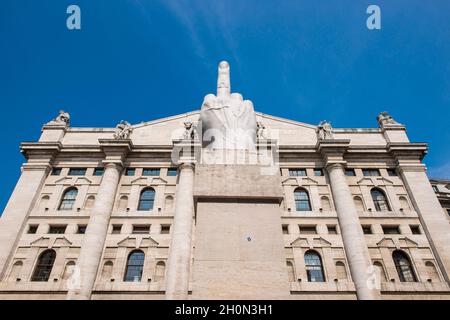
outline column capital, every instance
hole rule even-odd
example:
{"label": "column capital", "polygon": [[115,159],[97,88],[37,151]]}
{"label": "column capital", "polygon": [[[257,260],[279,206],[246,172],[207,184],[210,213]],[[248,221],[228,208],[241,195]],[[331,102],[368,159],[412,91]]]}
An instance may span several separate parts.
{"label": "column capital", "polygon": [[180,162],[179,166],[178,166],[180,170],[187,168],[189,168],[194,169],[195,167],[195,162],[191,161],[186,161],[180,160]]}
{"label": "column capital", "polygon": [[110,164],[114,164],[122,166],[125,159],[128,154],[132,149],[133,145],[132,141],[129,139],[99,139],[100,148],[104,152],[105,156],[105,160],[103,160],[104,165]]}
{"label": "column capital", "polygon": [[344,155],[348,149],[350,144],[350,139],[321,139],[316,143],[316,148],[322,156],[326,166],[333,164],[338,164],[343,165],[347,162],[344,159]]}
{"label": "column capital", "polygon": [[336,169],[342,169],[343,171],[345,162],[330,162],[332,163],[327,163],[325,167],[326,167],[327,171],[330,171]]}
{"label": "column capital", "polygon": [[105,169],[112,168],[110,169],[115,169],[119,171],[122,170],[123,166],[123,162],[122,161],[112,160],[103,160],[102,162],[104,166]]}

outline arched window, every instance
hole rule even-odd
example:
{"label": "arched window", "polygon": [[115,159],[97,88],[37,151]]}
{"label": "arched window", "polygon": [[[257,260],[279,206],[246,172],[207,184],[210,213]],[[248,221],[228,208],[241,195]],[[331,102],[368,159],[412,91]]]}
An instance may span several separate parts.
{"label": "arched window", "polygon": [[156,265],[154,280],[156,282],[161,282],[164,280],[165,272],[165,263],[162,261],[158,261]]}
{"label": "arched window", "polygon": [[72,275],[74,273],[75,263],[74,261],[69,261],[66,265],[64,270],[63,277],[61,277],[65,280],[69,279]]}
{"label": "arched window", "polygon": [[391,211],[389,204],[385,195],[384,192],[379,189],[375,188],[371,190],[371,194],[375,207],[376,211]]}
{"label": "arched window", "polygon": [[362,198],[359,196],[355,196],[354,199],[354,203],[356,208],[358,212],[363,212],[364,210],[364,204]]}
{"label": "arched window", "polygon": [[78,192],[77,188],[68,188],[64,193],[60,203],[59,210],[72,210],[77,196]]}
{"label": "arched window", "polygon": [[294,266],[292,262],[293,261],[287,261],[286,264],[288,274],[288,278],[289,282],[295,282],[295,275]]}
{"label": "arched window", "polygon": [[321,206],[323,211],[327,212],[331,211],[331,204],[329,198],[326,196],[322,196],[321,199]]}
{"label": "arched window", "polygon": [[320,256],[316,251],[310,250],[306,252],[304,257],[308,280],[310,282],[325,282],[324,272],[323,269],[322,262]]}
{"label": "arched window", "polygon": [[374,267],[376,272],[377,277],[378,277],[380,282],[387,282],[387,278],[383,267],[382,263],[378,261],[375,261],[373,264]]}
{"label": "arched window", "polygon": [[121,211],[125,211],[128,205],[128,197],[125,195],[124,195],[120,197],[119,202],[118,209]]}
{"label": "arched window", "polygon": [[410,260],[408,256],[404,252],[399,250],[395,250],[393,253],[393,258],[397,272],[401,282],[417,282],[417,279],[415,274]]}
{"label": "arched window", "polygon": [[95,196],[91,195],[87,197],[85,204],[84,209],[88,210],[92,208],[94,204],[95,200]]}
{"label": "arched window", "polygon": [[56,252],[53,250],[49,249],[41,253],[41,254],[38,259],[38,261],[33,274],[31,281],[48,281],[50,274],[51,273],[56,256]]}
{"label": "arched window", "polygon": [[405,211],[410,211],[410,207],[407,199],[405,196],[400,196],[399,199],[401,206],[401,208]]}
{"label": "arched window", "polygon": [[173,196],[170,196],[170,195],[165,198],[164,210],[167,212],[172,212],[173,208],[173,204],[174,200]]}
{"label": "arched window", "polygon": [[106,261],[103,266],[102,272],[101,276],[103,280],[108,281],[110,280],[112,276],[113,266],[113,262],[111,261]]}
{"label": "arched window", "polygon": [[39,205],[39,210],[44,211],[47,207],[48,209],[48,205],[50,198],[48,195],[44,195],[41,199]]}
{"label": "arched window", "polygon": [[127,261],[126,269],[124,279],[124,281],[129,282],[137,282],[141,281],[143,270],[145,256],[142,250],[133,250],[129,255]]}
{"label": "arched window", "polygon": [[9,276],[9,280],[11,281],[15,281],[19,278],[20,278],[21,271],[23,266],[23,262],[21,261],[16,261],[13,265],[10,272]]}
{"label": "arched window", "polygon": [[296,211],[311,211],[311,208],[309,196],[307,191],[301,188],[297,188],[294,192],[294,196],[296,208]]}
{"label": "arched window", "polygon": [[433,282],[439,282],[440,280],[440,279],[439,275],[435,266],[432,261],[427,261],[425,264],[426,270],[427,268],[428,279],[429,279]]}
{"label": "arched window", "polygon": [[146,188],[142,190],[139,201],[138,210],[141,211],[150,211],[153,209],[155,194],[155,190],[152,188]]}
{"label": "arched window", "polygon": [[347,280],[347,273],[345,264],[341,261],[337,261],[339,262],[336,262],[336,271],[337,279],[342,280]]}

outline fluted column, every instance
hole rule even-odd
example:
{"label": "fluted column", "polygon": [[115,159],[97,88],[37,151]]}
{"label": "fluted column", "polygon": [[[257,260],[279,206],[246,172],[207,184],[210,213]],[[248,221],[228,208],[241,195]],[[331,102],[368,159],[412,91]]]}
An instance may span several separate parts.
{"label": "fluted column", "polygon": [[347,258],[353,281],[355,285],[358,299],[363,300],[371,300],[379,298],[379,291],[371,283],[370,277],[371,275],[371,262],[368,250],[360,223],[357,211],[352,198],[350,189],[347,183],[342,163],[332,163],[327,165],[327,169],[338,218],[339,224]]}
{"label": "fluted column", "polygon": [[[79,257],[77,263],[68,292],[67,299],[72,300],[85,300],[90,299],[95,282],[107,234],[111,214],[123,165],[123,161],[127,153],[131,148],[132,144],[130,140],[121,140],[99,139],[100,145],[105,155],[105,160],[103,160],[105,170],[96,197],[83,241]],[[79,278],[76,277],[79,273]]]}
{"label": "fluted column", "polygon": [[174,219],[172,230],[172,235],[166,277],[166,299],[187,299],[189,286],[192,240],[192,232],[194,208],[193,198],[194,178],[194,165],[191,163],[182,163],[179,169],[179,179],[176,196]]}
{"label": "fluted column", "polygon": [[91,294],[95,281],[108,229],[110,217],[114,202],[122,166],[117,163],[106,163],[103,178],[92,210],[91,215],[82,244],[80,255],[78,259],[77,266],[80,272],[80,280],[78,288],[69,289],[68,299],[76,299],[85,300],[90,299]]}

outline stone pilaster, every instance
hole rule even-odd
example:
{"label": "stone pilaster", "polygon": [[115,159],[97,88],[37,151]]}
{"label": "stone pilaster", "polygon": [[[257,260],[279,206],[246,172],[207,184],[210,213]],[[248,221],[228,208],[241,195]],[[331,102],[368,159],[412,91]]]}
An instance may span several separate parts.
{"label": "stone pilaster", "polygon": [[99,266],[106,238],[111,214],[117,190],[124,159],[131,146],[131,141],[127,140],[100,140],[100,144],[106,156],[103,162],[105,168],[102,180],[92,209],[90,218],[82,244],[79,258],[77,262],[80,277],[70,289],[66,299],[75,300],[88,300],[91,296]]}
{"label": "stone pilaster", "polygon": [[427,151],[427,145],[423,143],[392,143],[388,145],[389,150],[397,160],[398,170],[404,183],[415,209],[418,214],[424,231],[430,243],[435,256],[446,281],[450,283],[450,226],[446,217],[442,212],[442,208],[432,187],[427,176],[425,166],[420,162]]}
{"label": "stone pilaster", "polygon": [[192,245],[192,232],[194,209],[193,197],[194,183],[194,165],[190,162],[184,162],[179,167],[179,178],[176,195],[174,218],[169,256],[168,259],[166,282],[166,299],[187,299],[188,295]]}
{"label": "stone pilaster", "polygon": [[26,225],[26,221],[29,214],[35,205],[40,192],[47,176],[51,168],[51,162],[56,153],[61,149],[60,143],[40,142],[38,143],[22,143],[21,150],[28,162],[23,165],[21,175],[1,217],[0,222],[0,280],[2,279],[7,268],[10,259],[14,253],[18,241]]}
{"label": "stone pilaster", "polygon": [[320,140],[318,144],[318,149],[323,155],[330,182],[333,197],[336,208],[339,224],[347,258],[352,278],[356,288],[358,300],[368,300],[379,299],[380,294],[377,289],[370,285],[370,279],[371,261],[369,253],[362,230],[356,208],[354,204],[350,189],[347,183],[344,171],[344,166],[345,162],[343,156],[349,145],[349,140]]}

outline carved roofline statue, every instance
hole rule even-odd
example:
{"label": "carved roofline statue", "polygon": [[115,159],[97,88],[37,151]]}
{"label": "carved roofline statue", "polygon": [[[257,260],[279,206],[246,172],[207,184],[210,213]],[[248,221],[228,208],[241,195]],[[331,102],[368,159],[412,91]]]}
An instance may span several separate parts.
{"label": "carved roofline statue", "polygon": [[65,110],[60,110],[58,116],[46,124],[47,125],[62,125],[69,126],[70,122],[70,115],[69,113],[64,111]]}
{"label": "carved roofline statue", "polygon": [[316,129],[317,135],[319,140],[323,140],[334,139],[334,134],[333,129],[330,122],[326,121],[327,120],[322,120],[317,127],[317,131]]}
{"label": "carved roofline statue", "polygon": [[196,138],[196,127],[193,122],[187,121],[185,123],[184,121],[184,126],[185,130],[183,134],[183,139],[186,139],[191,140]]}
{"label": "carved roofline statue", "polygon": [[257,139],[267,139],[266,132],[266,128],[264,124],[261,121],[257,121],[257,129],[256,136],[257,134]]}
{"label": "carved roofline statue", "polygon": [[122,140],[129,139],[130,136],[133,130],[133,128],[129,122],[127,121],[122,120],[118,123],[116,127],[116,131],[114,134],[114,138],[117,140]]}
{"label": "carved roofline statue", "polygon": [[381,128],[386,126],[393,125],[401,125],[401,124],[394,120],[394,119],[388,112],[384,111],[383,112],[379,112],[381,113],[377,116],[377,121],[379,125]]}

